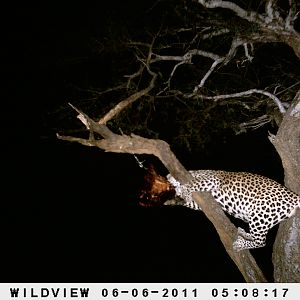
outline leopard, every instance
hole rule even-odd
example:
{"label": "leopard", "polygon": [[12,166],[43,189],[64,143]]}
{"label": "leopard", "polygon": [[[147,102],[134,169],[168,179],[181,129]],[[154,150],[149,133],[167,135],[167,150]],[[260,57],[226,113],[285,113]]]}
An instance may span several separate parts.
{"label": "leopard", "polygon": [[246,172],[234,172],[219,170],[191,170],[190,173],[194,179],[183,185],[168,173],[167,178],[168,182],[174,187],[176,196],[183,201],[164,203],[167,205],[181,205],[196,210],[201,210],[201,208],[194,200],[192,194],[200,191],[210,192],[215,200],[220,204],[222,209],[228,214],[249,224],[249,232],[238,226],[237,236],[233,244],[233,250],[238,252],[242,250],[259,248],[265,246],[267,234],[270,229],[282,221],[287,219],[294,215],[297,208],[300,208],[300,196],[290,190],[276,181],[265,176]]}

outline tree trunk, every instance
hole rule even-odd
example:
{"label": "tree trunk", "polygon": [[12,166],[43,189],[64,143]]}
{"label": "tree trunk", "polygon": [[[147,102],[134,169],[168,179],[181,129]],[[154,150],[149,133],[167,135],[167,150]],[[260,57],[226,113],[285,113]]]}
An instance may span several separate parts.
{"label": "tree trunk", "polygon": [[[285,185],[291,190],[299,195],[300,195],[300,88],[291,106],[285,115],[275,137],[271,137],[270,139],[280,156],[283,164],[285,179]],[[280,224],[273,248],[273,252],[274,278],[275,282],[300,282],[300,209],[297,209],[295,215]]]}

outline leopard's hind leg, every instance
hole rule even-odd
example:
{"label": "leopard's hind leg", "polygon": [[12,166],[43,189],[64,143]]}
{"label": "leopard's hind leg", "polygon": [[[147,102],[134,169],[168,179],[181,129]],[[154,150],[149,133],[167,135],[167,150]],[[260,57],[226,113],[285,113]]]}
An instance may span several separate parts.
{"label": "leopard's hind leg", "polygon": [[249,229],[250,233],[244,232],[246,231],[240,228],[238,230],[238,235],[236,240],[235,240],[233,244],[233,248],[235,251],[239,251],[247,249],[251,249],[255,248],[264,247],[266,244],[266,237],[269,229],[268,225],[263,223],[256,220],[254,221],[250,220],[249,225]]}

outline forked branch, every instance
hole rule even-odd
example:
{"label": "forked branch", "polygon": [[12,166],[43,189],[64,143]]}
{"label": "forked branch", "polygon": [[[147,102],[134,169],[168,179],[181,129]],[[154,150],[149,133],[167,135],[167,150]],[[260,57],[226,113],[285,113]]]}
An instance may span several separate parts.
{"label": "forked branch", "polygon": [[[78,117],[90,132],[89,138],[85,139],[74,137],[57,135],[58,139],[80,143],[86,146],[94,146],[110,152],[137,154],[148,154],[157,156],[172,175],[176,179],[183,184],[188,182],[192,179],[191,175],[178,160],[167,143],[161,140],[148,139],[135,135],[119,135],[114,133],[103,124],[99,124],[91,119],[85,114],[76,108],[72,106],[79,114]],[[198,192],[194,197],[201,207],[203,211],[212,222],[216,229],[226,250],[241,272],[247,282],[267,282],[251,254],[248,250],[237,252],[233,252],[232,245],[237,233],[237,229],[231,223],[218,204],[214,201],[209,193]],[[100,135],[103,139],[97,139],[96,135]]]}

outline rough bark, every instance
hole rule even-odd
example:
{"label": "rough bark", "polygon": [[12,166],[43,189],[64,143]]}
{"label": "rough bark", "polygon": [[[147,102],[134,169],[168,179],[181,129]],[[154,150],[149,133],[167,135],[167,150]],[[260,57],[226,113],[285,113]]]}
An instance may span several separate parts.
{"label": "rough bark", "polygon": [[[300,195],[300,90],[299,90],[291,106],[285,115],[280,126],[276,136],[271,136],[270,139],[280,156],[283,164],[285,176],[285,185],[294,192]],[[297,209],[296,214],[292,217],[280,224],[273,249],[274,276],[275,282],[300,282],[300,209]]]}
{"label": "rough bark", "polygon": [[274,282],[296,282],[300,283],[300,232],[300,209],[297,209],[297,213],[295,216],[280,224],[276,238],[273,248],[273,252],[272,259],[274,267]]}

